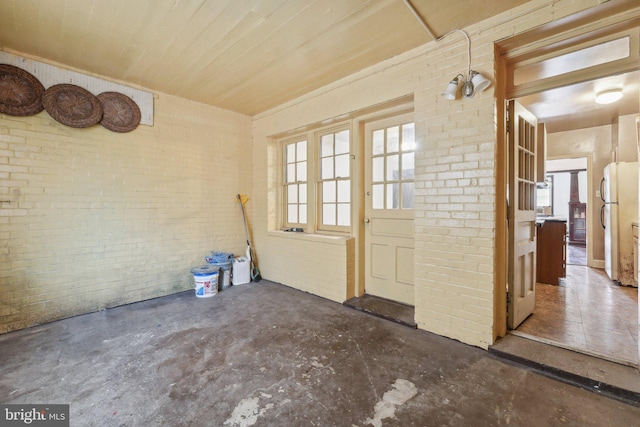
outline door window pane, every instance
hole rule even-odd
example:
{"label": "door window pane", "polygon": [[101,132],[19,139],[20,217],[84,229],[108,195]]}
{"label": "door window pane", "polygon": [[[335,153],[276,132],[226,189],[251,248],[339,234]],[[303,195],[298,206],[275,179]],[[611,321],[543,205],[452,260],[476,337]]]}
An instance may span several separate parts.
{"label": "door window pane", "polygon": [[387,153],[391,153],[399,151],[399,126],[394,126],[387,129]]}
{"label": "door window pane", "polygon": [[373,182],[380,182],[384,181],[384,157],[377,157],[372,159],[372,178]]}
{"label": "door window pane", "polygon": [[384,209],[384,184],[374,184],[372,190],[372,209]]}
{"label": "door window pane", "polygon": [[396,155],[391,155],[387,157],[387,171],[386,178],[388,181],[395,180],[399,180],[399,172],[398,174],[399,166],[399,157],[396,153]]}
{"label": "door window pane", "polygon": [[386,202],[387,200],[386,207],[388,209],[397,209],[399,206],[399,187],[398,183],[393,183],[391,184],[387,184],[386,189],[387,194],[386,195]]}
{"label": "door window pane", "polygon": [[415,127],[414,123],[407,123],[402,126],[402,151],[415,151]]}
{"label": "door window pane", "polygon": [[414,171],[415,167],[414,162],[414,152],[410,153],[406,153],[402,155],[402,180],[410,179],[414,179]]}
{"label": "door window pane", "polygon": [[402,185],[402,209],[414,209],[414,182],[403,182]]}
{"label": "door window pane", "polygon": [[384,148],[385,142],[384,133],[385,135],[384,129],[380,129],[373,132],[372,139],[372,154],[375,155],[384,154]]}

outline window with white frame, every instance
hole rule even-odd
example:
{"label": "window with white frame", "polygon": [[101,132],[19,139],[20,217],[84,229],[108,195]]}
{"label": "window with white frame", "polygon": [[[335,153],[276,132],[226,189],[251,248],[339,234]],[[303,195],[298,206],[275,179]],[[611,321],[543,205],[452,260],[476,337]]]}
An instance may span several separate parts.
{"label": "window with white frame", "polygon": [[349,232],[351,224],[351,134],[348,125],[307,133],[281,142],[283,155],[282,160],[283,173],[282,186],[282,223],[285,228],[299,227],[308,232]]}
{"label": "window with white frame", "polygon": [[350,227],[351,221],[351,193],[350,148],[350,131],[346,129],[319,134],[320,175],[319,179],[320,187],[319,195],[320,199],[321,213],[319,229],[332,229],[339,227]]}
{"label": "window with white frame", "polygon": [[307,162],[307,139],[293,141],[284,144],[284,162],[285,168],[284,175],[284,188],[283,195],[286,207],[284,211],[284,221],[286,226],[295,226],[307,224],[307,183],[308,179]]}

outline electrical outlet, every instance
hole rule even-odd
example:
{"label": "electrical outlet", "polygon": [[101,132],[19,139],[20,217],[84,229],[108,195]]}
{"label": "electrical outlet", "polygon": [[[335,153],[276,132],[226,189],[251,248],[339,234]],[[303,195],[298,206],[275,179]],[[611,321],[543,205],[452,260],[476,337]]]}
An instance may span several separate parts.
{"label": "electrical outlet", "polygon": [[596,190],[596,198],[600,198],[601,196],[601,194],[599,190]]}

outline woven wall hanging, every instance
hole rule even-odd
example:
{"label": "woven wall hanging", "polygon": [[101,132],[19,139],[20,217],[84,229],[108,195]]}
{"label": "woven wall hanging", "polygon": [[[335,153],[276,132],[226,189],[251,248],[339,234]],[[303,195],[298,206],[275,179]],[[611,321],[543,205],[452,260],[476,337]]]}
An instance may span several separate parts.
{"label": "woven wall hanging", "polygon": [[99,124],[112,131],[121,133],[133,131],[140,123],[141,115],[138,105],[132,99],[125,95],[117,92],[103,92],[97,96],[103,108],[103,116]]}
{"label": "woven wall hanging", "polygon": [[37,114],[43,110],[42,99],[44,88],[40,81],[30,73],[17,67],[6,64],[0,64],[0,113],[16,116],[29,116]]}
{"label": "woven wall hanging", "polygon": [[101,119],[103,115],[102,105],[96,96],[95,96],[85,89],[75,85],[69,84],[60,84],[49,87],[44,93],[42,97],[42,102],[46,111],[56,120],[65,125],[76,128],[85,128],[97,124]]}
{"label": "woven wall hanging", "polygon": [[46,89],[38,79],[27,71],[9,64],[0,64],[0,113],[15,116],[28,116],[37,114],[44,109],[57,121],[67,126],[77,128],[86,128],[99,123],[108,130],[121,133],[129,132],[137,128],[141,120],[141,111],[137,104],[129,97],[118,92],[104,92],[96,97],[89,91],[79,86],[71,84],[58,84]]}

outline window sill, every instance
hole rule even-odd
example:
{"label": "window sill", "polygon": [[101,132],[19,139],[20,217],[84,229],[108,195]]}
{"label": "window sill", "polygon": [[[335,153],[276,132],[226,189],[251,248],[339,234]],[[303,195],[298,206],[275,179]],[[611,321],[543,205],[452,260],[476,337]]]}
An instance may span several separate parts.
{"label": "window sill", "polygon": [[268,232],[268,236],[274,237],[309,241],[340,245],[344,244],[353,237],[346,235],[316,234],[300,232],[287,232],[283,230],[273,230]]}

